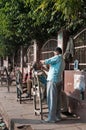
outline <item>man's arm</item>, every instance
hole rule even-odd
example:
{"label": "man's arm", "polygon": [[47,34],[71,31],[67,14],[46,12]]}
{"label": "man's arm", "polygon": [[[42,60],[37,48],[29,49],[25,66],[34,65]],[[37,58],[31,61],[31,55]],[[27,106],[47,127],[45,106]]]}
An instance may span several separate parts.
{"label": "man's arm", "polygon": [[42,61],[46,64],[54,64],[60,61],[60,56],[58,55],[59,56],[55,56],[48,59],[44,59],[46,60]]}
{"label": "man's arm", "polygon": [[44,62],[45,64],[44,60],[40,60],[40,62],[43,66]]}

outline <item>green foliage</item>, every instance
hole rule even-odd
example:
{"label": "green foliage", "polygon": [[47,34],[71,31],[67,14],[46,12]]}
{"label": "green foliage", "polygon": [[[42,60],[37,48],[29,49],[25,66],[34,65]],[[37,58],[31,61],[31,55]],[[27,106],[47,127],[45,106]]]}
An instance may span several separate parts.
{"label": "green foliage", "polygon": [[6,48],[5,46],[1,44],[0,47],[0,55],[1,57],[5,56]]}
{"label": "green foliage", "polygon": [[[50,16],[50,21],[54,19],[54,18],[57,14],[58,11],[59,15],[61,13],[60,17],[59,18],[63,23],[64,21],[64,27],[67,28],[71,29],[72,28],[74,32],[74,30],[75,28],[80,25],[83,26],[81,25],[85,26],[86,24],[86,1],[84,0],[42,0],[41,3],[36,10],[36,12],[40,14],[39,11],[41,11],[41,16],[43,15],[46,22],[46,17]],[[56,18],[53,22],[54,25],[54,21],[56,22],[57,20],[57,25],[59,20],[57,19]],[[61,28],[63,24],[60,24],[60,28]],[[43,19],[42,21],[44,22]]]}
{"label": "green foliage", "polygon": [[16,46],[10,45],[0,44],[0,57],[3,57],[8,55],[9,57],[10,55],[13,56],[18,48],[18,46],[14,45]]}
{"label": "green foliage", "polygon": [[[24,45],[28,44],[29,45],[31,40],[34,39],[36,39],[41,42],[44,43],[44,41],[53,35],[54,36],[56,35],[58,30],[59,30],[63,27],[73,31],[73,32],[79,27],[83,25],[84,26],[86,26],[86,1],[84,0],[0,0],[0,46],[3,46],[4,49],[1,48],[1,53],[3,49],[4,54],[5,52],[9,54],[9,48],[15,52],[15,48],[19,46],[24,44]],[[10,53],[11,55],[11,50]]]}

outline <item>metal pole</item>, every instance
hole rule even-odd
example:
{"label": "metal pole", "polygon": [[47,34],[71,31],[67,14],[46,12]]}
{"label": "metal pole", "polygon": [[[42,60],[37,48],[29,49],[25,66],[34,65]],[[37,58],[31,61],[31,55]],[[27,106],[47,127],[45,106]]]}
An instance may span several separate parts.
{"label": "metal pole", "polygon": [[22,60],[24,60],[23,55],[23,46],[21,46],[21,50],[20,57],[21,58],[20,62],[20,66],[22,74],[23,74],[23,65],[24,61]]}

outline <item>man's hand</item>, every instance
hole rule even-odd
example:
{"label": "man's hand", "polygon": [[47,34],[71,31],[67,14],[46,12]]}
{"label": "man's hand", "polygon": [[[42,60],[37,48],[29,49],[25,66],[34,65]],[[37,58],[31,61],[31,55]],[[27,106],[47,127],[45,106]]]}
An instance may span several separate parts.
{"label": "man's hand", "polygon": [[44,60],[40,60],[40,63],[43,64],[44,64]]}

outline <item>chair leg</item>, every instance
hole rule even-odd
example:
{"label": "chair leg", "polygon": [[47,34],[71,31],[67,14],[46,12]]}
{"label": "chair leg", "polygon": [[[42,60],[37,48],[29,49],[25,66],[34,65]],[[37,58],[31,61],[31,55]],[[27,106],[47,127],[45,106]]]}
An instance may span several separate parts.
{"label": "chair leg", "polygon": [[22,97],[21,95],[22,95],[21,91],[17,86],[17,100],[18,102],[18,98],[21,105]]}
{"label": "chair leg", "polygon": [[8,93],[10,90],[10,86],[8,78],[7,80],[7,85]]}
{"label": "chair leg", "polygon": [[19,97],[18,91],[18,88],[16,86],[17,92],[17,102]]}
{"label": "chair leg", "polygon": [[[33,100],[34,104],[33,102],[34,106],[34,111],[36,111],[37,108],[36,103],[36,95],[33,96]],[[36,112],[35,113],[35,115],[37,115]]]}
{"label": "chair leg", "polygon": [[21,95],[22,95],[20,90],[19,89],[20,92],[20,97],[19,95],[20,101],[20,105],[22,101],[22,96]]}
{"label": "chair leg", "polygon": [[39,103],[40,107],[39,105],[40,109],[41,120],[43,120],[43,113],[42,102],[41,91],[39,87]]}

